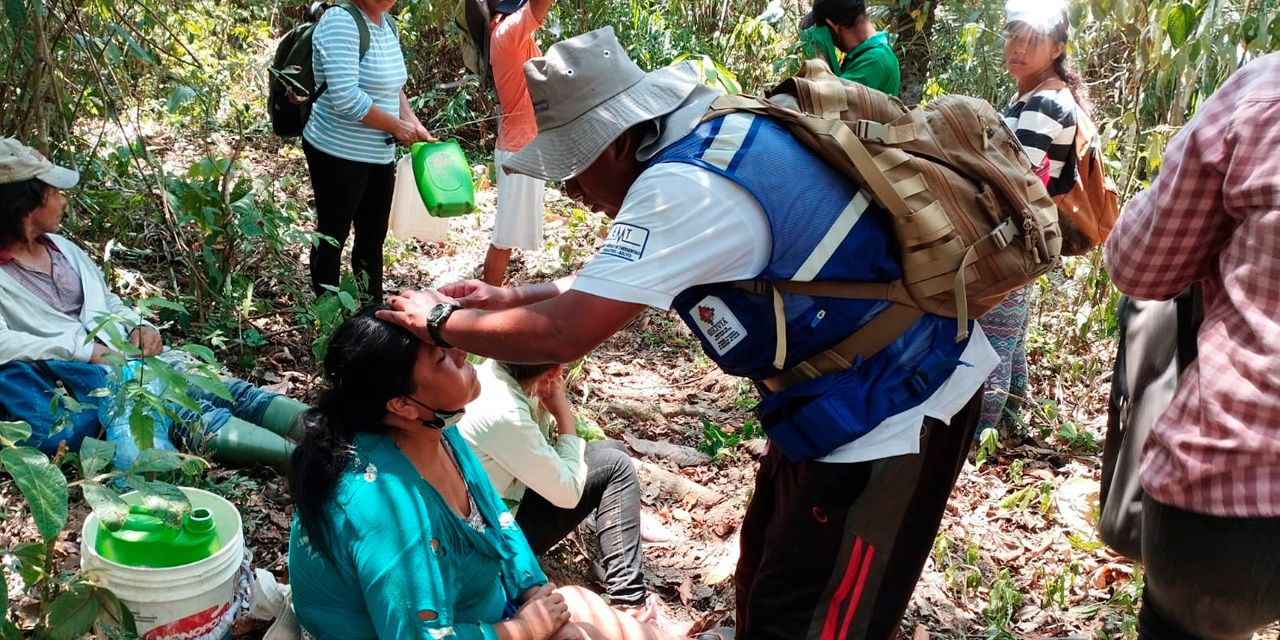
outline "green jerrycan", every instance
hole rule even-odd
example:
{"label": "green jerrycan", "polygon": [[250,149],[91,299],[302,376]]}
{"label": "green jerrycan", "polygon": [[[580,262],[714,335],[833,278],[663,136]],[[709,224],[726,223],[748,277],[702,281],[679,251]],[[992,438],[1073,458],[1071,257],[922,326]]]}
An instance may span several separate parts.
{"label": "green jerrycan", "polygon": [[475,210],[474,191],[469,164],[459,144],[454,140],[433,143],[416,143],[411,146],[414,173],[421,197],[429,213],[435,217],[453,217],[470,213]]}
{"label": "green jerrycan", "polygon": [[104,558],[124,565],[160,568],[176,567],[208,558],[221,548],[212,514],[208,509],[197,508],[184,517],[181,528],[169,527],[149,509],[138,505],[132,505],[122,527],[113,532],[100,523],[96,546],[97,552]]}

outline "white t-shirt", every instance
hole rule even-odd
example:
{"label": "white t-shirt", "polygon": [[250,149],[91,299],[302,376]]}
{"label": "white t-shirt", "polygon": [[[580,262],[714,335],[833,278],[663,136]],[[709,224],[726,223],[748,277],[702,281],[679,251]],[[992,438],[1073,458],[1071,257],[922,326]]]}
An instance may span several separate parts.
{"label": "white t-shirt", "polygon": [[[691,286],[756,278],[768,264],[772,246],[770,225],[762,206],[744,187],[714,172],[684,163],[663,163],[644,171],[628,192],[603,248],[576,276],[572,289],[610,299],[669,309],[675,296]],[[972,367],[959,367],[942,387],[921,405],[887,419],[868,434],[818,460],[825,462],[860,462],[919,452],[920,429],[926,416],[948,421],[980,388],[1000,359],[976,322],[962,360]]]}
{"label": "white t-shirt", "polygon": [[999,363],[999,358],[979,324],[974,322],[968,345],[959,360],[971,366],[961,365],[955,369],[944,384],[920,405],[890,417],[864,436],[835,450],[817,461],[839,463],[863,462],[919,452],[921,431],[925,417],[937,419],[949,424],[951,417],[958,413],[982,386]]}
{"label": "white t-shirt", "polygon": [[644,171],[628,192],[602,249],[577,275],[572,289],[610,299],[668,309],[677,294],[695,285],[755,278],[766,268],[771,251],[771,229],[763,209],[748,190],[722,175],[685,163],[663,163]]}

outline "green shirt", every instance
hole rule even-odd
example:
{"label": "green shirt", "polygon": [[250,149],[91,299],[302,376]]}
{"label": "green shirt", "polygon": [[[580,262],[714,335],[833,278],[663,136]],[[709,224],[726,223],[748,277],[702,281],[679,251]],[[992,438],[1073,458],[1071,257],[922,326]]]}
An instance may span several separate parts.
{"label": "green shirt", "polygon": [[894,96],[900,93],[900,66],[886,33],[880,32],[869,38],[844,55],[842,63],[838,63],[839,56],[829,27],[816,25],[801,32],[801,42],[807,56],[824,58],[833,69],[838,69],[838,76]]}
{"label": "green shirt", "polygon": [[508,602],[516,600],[527,588],[547,581],[514,518],[506,511],[462,437],[451,427],[443,430],[476,505],[487,526],[481,533],[461,520],[387,435],[359,433],[354,440],[351,464],[340,477],[329,514],[332,561],[314,550],[295,516],[289,546],[289,566],[294,610],[301,626],[318,640],[406,640],[446,638],[477,640],[490,635],[480,625],[501,621]]}

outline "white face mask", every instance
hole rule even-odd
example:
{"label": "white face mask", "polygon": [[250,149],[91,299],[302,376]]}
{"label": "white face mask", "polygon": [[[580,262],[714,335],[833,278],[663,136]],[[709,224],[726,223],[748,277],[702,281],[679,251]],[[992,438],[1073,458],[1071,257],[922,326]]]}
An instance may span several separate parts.
{"label": "white face mask", "polygon": [[460,409],[451,412],[439,411],[435,411],[436,417],[435,421],[423,421],[423,424],[430,427],[442,429],[457,425],[461,420],[465,413],[465,409]]}
{"label": "white face mask", "polygon": [[458,424],[465,413],[465,407],[454,411],[445,411],[436,409],[410,396],[404,396],[416,404],[433,412],[436,417],[432,420],[421,420],[420,423],[429,428],[440,429],[444,429]]}

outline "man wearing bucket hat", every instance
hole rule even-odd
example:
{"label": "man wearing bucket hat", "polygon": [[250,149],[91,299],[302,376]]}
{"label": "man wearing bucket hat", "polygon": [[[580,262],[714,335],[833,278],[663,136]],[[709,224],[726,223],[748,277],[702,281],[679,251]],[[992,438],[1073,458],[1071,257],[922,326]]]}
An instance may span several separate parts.
{"label": "man wearing bucket hat", "polygon": [[491,240],[482,268],[482,280],[497,287],[503,284],[513,248],[527,250],[539,248],[543,240],[543,201],[544,181],[527,175],[502,173],[501,165],[537,135],[537,126],[523,70],[524,63],[542,54],[532,35],[543,23],[550,9],[551,0],[501,0],[493,6],[489,59],[502,117],[499,121],[497,142],[494,155],[497,172],[497,208]]}
{"label": "man wearing bucket hat", "polygon": [[[883,312],[883,302],[762,293],[740,281],[814,279],[886,282],[902,273],[878,204],[774,121],[740,112],[703,120],[719,92],[698,84],[696,71],[685,63],[646,73],[630,61],[609,27],[558,43],[525,66],[540,134],[505,165],[507,169],[565,183],[566,193],[615,219],[603,248],[581,272],[556,282],[503,290],[468,280],[433,291],[401,293],[382,314],[427,340],[510,362],[566,362],[579,359],[650,306],[675,309],[724,371],[751,378],[767,392],[757,410],[770,439],[743,524],[741,557],[736,575],[738,638],[889,638],[895,632],[934,540],[946,502],[973,436],[980,386],[997,360],[978,324],[970,322],[971,338],[956,342],[957,320],[926,314],[911,322]],[[785,371],[873,322],[902,335],[849,369],[792,384]]]}
{"label": "man wearing bucket hat", "polygon": [[878,31],[867,15],[865,0],[815,0],[812,11],[804,16],[800,23],[800,39],[807,56],[823,58],[839,76],[891,95],[898,95],[900,90],[900,64],[886,33]]}
{"label": "man wearing bucket hat", "polygon": [[[90,416],[73,416],[76,440],[52,430],[48,390],[59,380],[69,389],[89,392],[107,386],[106,365],[128,358],[138,363],[125,368],[126,375],[145,358],[160,357],[171,366],[186,367],[181,351],[165,351],[161,333],[115,296],[91,258],[73,242],[57,234],[65,214],[67,199],[61,190],[74,187],[80,179],[76,171],[56,165],[15,138],[0,138],[0,420],[24,420],[32,423],[34,435],[29,443],[53,453],[64,440],[73,451],[84,437],[96,433],[100,423],[116,446],[114,465],[123,470],[140,454],[129,428],[130,407],[114,402],[101,402],[96,421]],[[294,419],[306,406],[283,396],[261,390],[242,380],[223,378],[234,400],[227,402],[193,387],[188,394],[202,407],[202,414],[175,407],[176,412],[190,423],[201,424],[208,453],[224,461],[242,464],[263,463],[283,466],[293,445],[287,439]],[[156,421],[154,447],[173,450],[169,437],[170,419],[160,416]],[[150,389],[159,396],[165,389],[161,386]]]}

